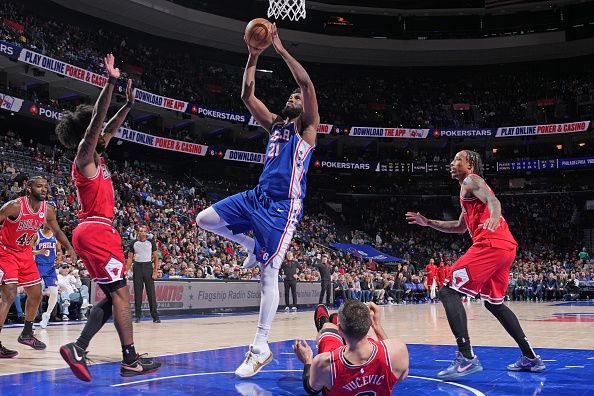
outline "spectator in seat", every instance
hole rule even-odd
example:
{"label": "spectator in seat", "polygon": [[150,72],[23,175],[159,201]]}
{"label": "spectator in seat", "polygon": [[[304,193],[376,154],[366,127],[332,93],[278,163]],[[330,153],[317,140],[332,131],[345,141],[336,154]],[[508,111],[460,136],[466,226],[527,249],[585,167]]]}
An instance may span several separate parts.
{"label": "spectator in seat", "polygon": [[555,299],[557,291],[556,289],[557,285],[557,280],[552,272],[551,273],[550,272],[546,281],[545,296],[545,300],[550,301]]}

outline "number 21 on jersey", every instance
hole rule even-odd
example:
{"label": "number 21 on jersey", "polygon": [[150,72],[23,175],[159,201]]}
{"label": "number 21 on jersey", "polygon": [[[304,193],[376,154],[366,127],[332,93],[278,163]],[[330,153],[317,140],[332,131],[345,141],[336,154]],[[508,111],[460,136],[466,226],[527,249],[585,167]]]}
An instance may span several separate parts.
{"label": "number 21 on jersey", "polygon": [[267,157],[270,158],[274,158],[279,155],[281,147],[282,146],[278,143],[270,143],[267,150]]}

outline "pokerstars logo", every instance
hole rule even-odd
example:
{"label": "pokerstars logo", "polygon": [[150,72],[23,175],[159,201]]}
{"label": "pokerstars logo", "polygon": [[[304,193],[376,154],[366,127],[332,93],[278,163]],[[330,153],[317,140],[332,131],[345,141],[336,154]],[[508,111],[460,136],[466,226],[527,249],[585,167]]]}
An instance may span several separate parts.
{"label": "pokerstars logo", "polygon": [[317,159],[314,163],[314,167],[318,168],[321,167],[321,162],[318,160]]}
{"label": "pokerstars logo", "polygon": [[433,137],[438,138],[441,136],[441,132],[440,131],[436,129],[436,130],[433,131]]}
{"label": "pokerstars logo", "polygon": [[197,114],[198,113],[200,109],[199,110],[198,106],[194,105],[191,108],[191,112],[195,114]]}
{"label": "pokerstars logo", "polygon": [[39,113],[39,109],[37,105],[36,104],[32,104],[29,109],[30,114],[37,116]]}
{"label": "pokerstars logo", "polygon": [[57,121],[61,119],[62,115],[62,113],[58,110],[53,109],[49,108],[40,107],[39,110],[39,116],[42,116],[46,118],[52,119]]}

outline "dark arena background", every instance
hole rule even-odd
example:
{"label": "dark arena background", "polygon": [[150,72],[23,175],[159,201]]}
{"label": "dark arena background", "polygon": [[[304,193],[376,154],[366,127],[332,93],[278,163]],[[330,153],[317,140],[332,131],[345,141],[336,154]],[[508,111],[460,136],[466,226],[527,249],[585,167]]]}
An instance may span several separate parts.
{"label": "dark arena background", "polygon": [[[385,333],[406,343],[410,357],[409,378],[395,385],[392,394],[437,395],[591,395],[594,391],[594,15],[594,2],[581,0],[520,1],[506,0],[304,0],[197,0],[1,0],[0,7],[0,197],[1,205],[28,194],[30,179],[42,175],[48,182],[47,202],[55,208],[58,223],[70,241],[79,221],[80,207],[72,172],[76,152],[59,144],[55,130],[64,113],[82,104],[94,105],[108,78],[103,57],[111,52],[120,71],[106,119],[127,103],[126,82],[132,80],[134,104],[104,153],[113,183],[115,201],[113,229],[120,234],[126,261],[132,259],[140,230],[145,228],[156,252],[154,291],[159,320],[150,312],[148,290],[134,294],[133,268],[127,275],[136,348],[163,363],[158,373],[130,379],[119,376],[121,345],[110,320],[88,346],[92,382],[79,382],[59,353],[60,346],[76,339],[105,292],[92,281],[84,262],[64,251],[55,258],[59,294],[55,306],[41,326],[50,296],[46,283],[34,327],[35,336],[48,347],[37,351],[16,341],[24,328],[27,293],[20,287],[0,333],[1,346],[18,351],[19,356],[0,360],[0,395],[303,395],[302,364],[291,348],[295,339],[307,340],[316,354],[316,332],[312,319],[323,284],[319,270],[326,266],[331,274],[330,313],[350,299],[378,304]],[[257,186],[266,160],[275,155],[268,135],[242,101],[242,81],[248,53],[243,37],[246,24],[255,17],[275,21],[284,47],[308,71],[318,99],[320,123],[308,170],[296,184],[308,182],[300,222],[288,223],[278,249],[291,251],[295,267],[297,304],[285,289],[285,264],[279,275],[279,305],[268,339],[273,358],[257,375],[245,379],[235,375],[258,324],[263,266],[243,268],[248,252],[244,247],[197,225],[196,215],[217,201]],[[419,212],[431,219],[457,221],[460,216],[460,184],[450,174],[450,163],[461,150],[473,150],[482,157],[484,178],[501,203],[502,214],[518,244],[503,304],[512,310],[546,369],[535,373],[506,370],[522,353],[480,298],[460,297],[467,317],[470,338],[484,370],[455,380],[438,379],[437,373],[447,367],[457,347],[438,290],[453,265],[474,244],[468,234],[443,233],[406,222],[405,212]],[[280,114],[297,84],[286,63],[270,45],[258,59],[254,94],[275,114]],[[0,254],[0,283],[9,264]],[[293,237],[285,240],[288,228],[295,227]],[[142,315],[134,315],[138,298]],[[262,249],[261,258],[276,252]],[[285,2],[293,8],[278,11]],[[75,286],[62,284],[75,278]],[[281,13],[268,15],[269,7]]]}

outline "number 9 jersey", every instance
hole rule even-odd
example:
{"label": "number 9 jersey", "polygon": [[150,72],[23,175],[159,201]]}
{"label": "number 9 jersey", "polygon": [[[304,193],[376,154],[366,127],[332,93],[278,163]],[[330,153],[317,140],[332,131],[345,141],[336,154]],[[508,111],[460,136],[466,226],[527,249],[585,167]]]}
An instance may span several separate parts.
{"label": "number 9 jersey", "polygon": [[29,206],[27,197],[20,197],[19,201],[21,209],[17,218],[13,220],[7,217],[4,221],[0,233],[0,284],[3,282],[7,284],[16,283],[25,287],[32,286],[41,282],[38,270],[32,254],[32,248],[29,243],[38,230],[44,223],[47,217],[46,201],[42,201],[39,210],[35,212]]}

